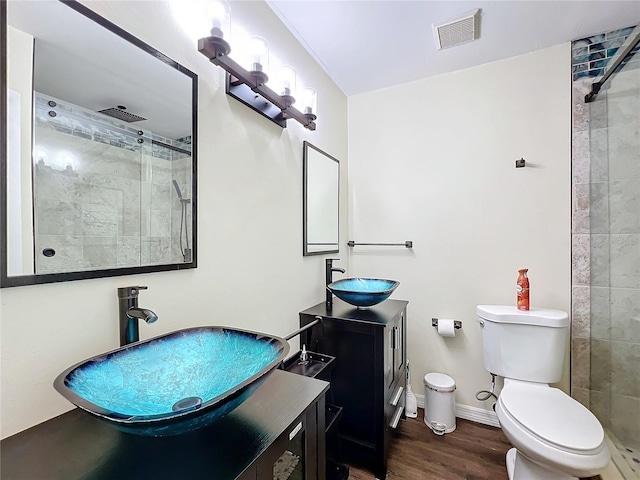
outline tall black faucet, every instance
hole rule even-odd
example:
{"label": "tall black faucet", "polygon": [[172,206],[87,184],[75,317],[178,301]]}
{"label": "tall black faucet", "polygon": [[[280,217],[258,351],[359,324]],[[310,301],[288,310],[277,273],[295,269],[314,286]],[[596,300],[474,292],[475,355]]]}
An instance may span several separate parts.
{"label": "tall black faucet", "polygon": [[148,323],[153,323],[158,319],[157,315],[152,311],[148,309],[138,307],[138,297],[140,290],[147,289],[147,286],[131,286],[127,287],[118,288],[119,308],[120,346],[124,346],[131,343],[139,341],[139,329],[138,320],[141,319]]}
{"label": "tall black faucet", "polygon": [[[333,261],[339,261],[339,259],[325,259],[325,272],[326,286],[333,282],[332,277],[334,272],[338,272],[345,273],[345,269],[340,267],[333,267]],[[332,307],[333,295],[330,290],[326,287],[326,306],[329,311]]]}

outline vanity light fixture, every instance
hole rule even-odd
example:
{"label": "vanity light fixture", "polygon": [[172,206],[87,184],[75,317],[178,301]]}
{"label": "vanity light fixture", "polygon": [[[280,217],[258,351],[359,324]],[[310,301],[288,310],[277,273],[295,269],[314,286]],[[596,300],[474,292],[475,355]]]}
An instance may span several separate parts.
{"label": "vanity light fixture", "polygon": [[317,95],[314,89],[308,88],[303,91],[302,112],[294,107],[295,100],[295,71],[290,67],[283,67],[280,77],[281,84],[277,87],[281,93],[277,93],[266,84],[269,79],[267,71],[268,53],[268,45],[262,37],[251,37],[250,65],[248,70],[228,56],[231,50],[230,44],[224,39],[223,24],[228,24],[230,9],[227,2],[220,1],[211,9],[212,23],[211,35],[198,40],[198,51],[207,57],[213,63],[227,71],[226,90],[228,94],[284,128],[288,119],[294,119],[311,131],[315,130]]}

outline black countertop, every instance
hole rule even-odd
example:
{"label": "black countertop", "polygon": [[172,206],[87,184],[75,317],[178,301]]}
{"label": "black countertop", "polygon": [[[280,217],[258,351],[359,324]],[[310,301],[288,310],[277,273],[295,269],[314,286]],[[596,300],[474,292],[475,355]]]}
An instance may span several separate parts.
{"label": "black countertop", "polygon": [[300,315],[307,315],[338,318],[358,322],[374,324],[386,324],[399,312],[407,306],[409,302],[404,300],[400,300],[388,299],[376,305],[364,309],[360,309],[334,297],[332,308],[327,308],[326,303],[322,302],[301,312]]}
{"label": "black countertop", "polygon": [[113,480],[180,479],[188,480],[209,479],[224,480],[239,477],[308,406],[319,399],[328,389],[329,383],[276,369],[252,396],[232,412],[205,428],[173,437],[144,437],[121,432],[83,411],[76,409],[0,441],[0,473],[2,480],[95,479]]}

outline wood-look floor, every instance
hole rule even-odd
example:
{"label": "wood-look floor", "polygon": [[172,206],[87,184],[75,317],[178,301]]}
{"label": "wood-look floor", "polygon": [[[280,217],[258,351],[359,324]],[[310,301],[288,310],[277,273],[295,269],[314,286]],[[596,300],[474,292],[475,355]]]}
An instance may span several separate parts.
{"label": "wood-look floor", "polygon": [[[511,446],[500,429],[457,418],[455,431],[441,436],[435,435],[423,422],[423,410],[419,409],[417,418],[408,418],[399,425],[395,439],[392,444],[388,459],[387,480],[508,480],[504,456]],[[371,480],[375,477],[369,471],[350,465],[349,480]]]}
{"label": "wood-look floor", "polygon": [[[457,418],[455,431],[441,436],[435,435],[423,422],[424,410],[418,409],[418,418],[408,418],[399,424],[396,436],[391,446],[388,459],[387,480],[509,480],[505,464],[506,452],[512,447],[501,429]],[[354,465],[349,465],[349,480],[373,480],[375,475]],[[602,480],[599,475],[581,480]]]}

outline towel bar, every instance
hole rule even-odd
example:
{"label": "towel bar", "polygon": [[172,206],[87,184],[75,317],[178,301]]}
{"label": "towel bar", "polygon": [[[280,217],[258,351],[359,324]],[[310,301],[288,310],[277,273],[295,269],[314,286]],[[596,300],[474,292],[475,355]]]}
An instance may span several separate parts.
{"label": "towel bar", "polygon": [[348,241],[347,244],[348,247],[352,247],[360,245],[361,246],[403,246],[407,248],[412,248],[413,246],[413,242],[411,241],[407,241],[403,243],[357,243],[353,241]]}

